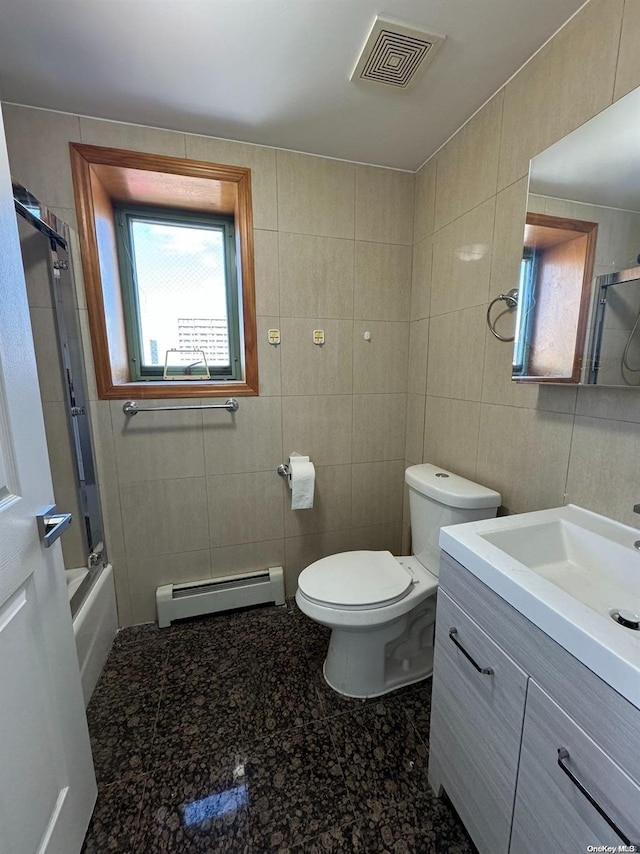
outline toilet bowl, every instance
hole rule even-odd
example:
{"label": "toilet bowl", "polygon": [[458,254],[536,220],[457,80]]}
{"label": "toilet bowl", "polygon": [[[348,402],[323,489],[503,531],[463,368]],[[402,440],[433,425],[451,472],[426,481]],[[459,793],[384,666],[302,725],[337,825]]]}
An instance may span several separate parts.
{"label": "toilet bowl", "polygon": [[299,575],[296,602],[301,611],[313,620],[332,629],[328,650],[323,669],[325,681],[337,692],[350,697],[364,698],[377,696],[428,677],[433,671],[433,646],[439,566],[438,530],[445,525],[493,517],[501,501],[500,494],[430,464],[408,467],[404,476],[409,488],[414,556],[394,557],[389,551],[357,551],[335,554],[312,563]]}

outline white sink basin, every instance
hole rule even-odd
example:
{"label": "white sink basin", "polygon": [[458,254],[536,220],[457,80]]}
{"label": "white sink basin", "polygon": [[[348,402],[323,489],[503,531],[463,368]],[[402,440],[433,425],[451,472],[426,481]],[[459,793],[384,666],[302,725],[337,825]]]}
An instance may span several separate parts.
{"label": "white sink basin", "polygon": [[640,613],[640,552],[607,538],[567,518],[553,520],[479,535],[522,564],[594,610],[606,616],[619,609]]}
{"label": "white sink basin", "polygon": [[637,530],[573,505],[564,507],[447,527],[441,530],[440,544],[443,549],[636,706],[640,709],[640,632],[619,624],[613,617],[620,611],[624,618],[640,614],[640,552],[633,547],[640,534]]}

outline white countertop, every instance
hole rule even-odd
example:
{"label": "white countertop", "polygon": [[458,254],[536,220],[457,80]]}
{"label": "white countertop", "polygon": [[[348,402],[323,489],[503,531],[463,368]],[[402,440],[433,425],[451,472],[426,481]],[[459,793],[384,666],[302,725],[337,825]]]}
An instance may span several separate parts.
{"label": "white countertop", "polygon": [[[573,505],[462,524],[441,528],[440,547],[640,710],[640,632],[618,625],[609,614],[618,607],[637,611],[640,598],[640,552],[634,549],[633,543],[640,538],[640,531]],[[568,560],[549,563],[558,583],[554,583],[543,576],[547,568],[542,563],[534,570],[536,547],[530,547],[532,558],[526,566],[527,542],[535,543],[537,525],[543,531],[558,529],[558,543],[566,532],[570,533],[570,545],[578,543],[580,554],[571,553]],[[518,560],[486,538],[509,531],[510,542],[521,540],[522,559]]]}

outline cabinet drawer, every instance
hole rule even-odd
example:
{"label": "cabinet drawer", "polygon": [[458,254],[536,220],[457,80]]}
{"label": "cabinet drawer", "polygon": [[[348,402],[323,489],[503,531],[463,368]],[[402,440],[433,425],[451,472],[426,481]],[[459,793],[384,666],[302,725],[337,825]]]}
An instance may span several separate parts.
{"label": "cabinet drawer", "polygon": [[443,591],[501,646],[534,681],[565,710],[570,717],[601,746],[604,751],[640,785],[640,711],[498,595],[452,558],[442,552],[439,591]]}
{"label": "cabinet drawer", "polygon": [[443,592],[439,591],[438,596],[430,739],[430,780],[436,789],[444,787],[481,854],[504,854],[508,851],[521,735],[525,704],[527,677],[523,670],[496,645],[482,629]]}
{"label": "cabinet drawer", "polygon": [[[602,816],[580,786],[584,788],[607,816],[634,845],[640,843],[640,789],[556,703],[535,682],[529,681],[515,806],[511,850],[512,854],[537,854],[545,850],[561,850],[570,853],[587,851],[589,846],[613,846],[611,851],[626,843]],[[560,749],[567,752],[562,764],[576,779],[571,779],[558,763]]]}

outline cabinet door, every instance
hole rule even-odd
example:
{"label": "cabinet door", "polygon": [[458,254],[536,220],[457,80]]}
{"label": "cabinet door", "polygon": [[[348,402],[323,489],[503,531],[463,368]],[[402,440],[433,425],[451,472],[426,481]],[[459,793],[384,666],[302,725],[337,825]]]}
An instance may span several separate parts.
{"label": "cabinet door", "polygon": [[443,592],[439,591],[438,596],[430,739],[429,779],[437,793],[443,786],[481,854],[507,854],[509,842],[527,683],[527,676],[491,639],[482,629]]}
{"label": "cabinet door", "polygon": [[[538,854],[543,851],[585,852],[589,846],[611,846],[612,851],[625,844],[624,836],[632,843],[640,844],[640,789],[554,701],[534,682],[530,680],[528,692],[510,854]],[[616,832],[602,815],[599,809],[616,825],[622,835]]]}

